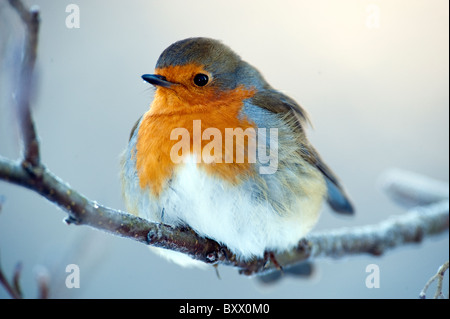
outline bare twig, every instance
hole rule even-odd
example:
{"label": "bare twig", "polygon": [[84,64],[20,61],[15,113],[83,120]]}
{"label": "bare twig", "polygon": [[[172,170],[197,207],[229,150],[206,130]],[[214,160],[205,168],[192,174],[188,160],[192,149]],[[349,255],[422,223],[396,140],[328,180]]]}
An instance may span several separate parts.
{"label": "bare twig", "polygon": [[[36,192],[68,212],[67,224],[86,225],[120,236],[132,239],[148,245],[165,248],[184,253],[195,259],[211,264],[230,265],[239,268],[241,272],[248,275],[268,272],[277,269],[275,264],[263,258],[246,261],[239,260],[228,248],[212,240],[201,237],[189,228],[175,228],[168,225],[155,223],[117,210],[100,205],[79,193],[48,170],[39,160],[39,147],[29,106],[30,91],[22,90],[20,94],[18,107],[27,110],[21,123],[22,136],[24,140],[24,160],[18,163],[0,156],[0,179],[22,186]],[[407,243],[420,242],[424,237],[446,231],[448,227],[448,195],[445,202],[439,195],[439,201],[428,201],[429,206],[415,210],[403,216],[372,226],[360,227],[310,235],[307,239],[303,240],[292,250],[275,254],[275,259],[284,267],[319,256],[328,257],[366,253],[379,255],[388,249]],[[19,0],[10,0],[11,5],[17,10],[27,27],[28,36],[25,47],[32,63],[25,59],[22,68],[32,72],[36,55],[37,33],[34,40],[30,40],[38,29],[39,16],[35,10],[30,12],[25,9]]]}
{"label": "bare twig", "polygon": [[23,144],[23,160],[22,165],[27,168],[34,171],[35,173],[39,173],[40,158],[38,141],[34,123],[32,119],[30,105],[31,90],[34,86],[33,80],[34,78],[34,67],[36,62],[38,45],[39,23],[39,12],[37,7],[32,7],[29,11],[20,0],[9,0],[10,5],[17,11],[26,29],[24,42],[23,57],[21,64],[19,79],[16,85],[15,93],[14,97],[17,104],[15,109],[17,113],[22,135]]}
{"label": "bare twig", "polygon": [[42,266],[39,266],[35,268],[37,284],[38,284],[38,299],[48,299],[49,297],[49,274],[46,268]]}
{"label": "bare twig", "polygon": [[21,268],[20,264],[19,263],[16,267],[12,284],[10,284],[5,275],[3,272],[1,265],[0,266],[0,283],[6,290],[11,297],[11,298],[16,299],[23,299],[22,295],[18,282],[18,280],[20,276]]}
{"label": "bare twig", "polygon": [[18,263],[17,263],[14,271],[13,282],[13,286],[14,290],[18,293],[18,295],[22,296],[22,292],[20,284],[20,278],[22,271],[23,267],[21,262],[20,262]]}
{"label": "bare twig", "polygon": [[5,197],[4,196],[0,194],[0,214],[1,212],[5,201]]}
{"label": "bare twig", "polygon": [[[24,299],[23,294],[20,285],[20,279],[22,272],[23,267],[21,262],[18,262],[15,267],[11,284],[6,277],[0,264],[0,285],[4,287],[7,292],[12,299]],[[37,273],[38,293],[38,299],[48,299],[49,295],[49,283],[48,274],[45,268],[40,268]]]}
{"label": "bare twig", "polygon": [[431,284],[435,281],[437,280],[437,284],[436,291],[433,299],[444,298],[444,296],[442,292],[442,288],[444,276],[449,267],[449,261],[447,261],[440,267],[435,275],[429,279],[425,286],[422,290],[419,295],[419,298],[424,299],[426,299],[426,292]]}

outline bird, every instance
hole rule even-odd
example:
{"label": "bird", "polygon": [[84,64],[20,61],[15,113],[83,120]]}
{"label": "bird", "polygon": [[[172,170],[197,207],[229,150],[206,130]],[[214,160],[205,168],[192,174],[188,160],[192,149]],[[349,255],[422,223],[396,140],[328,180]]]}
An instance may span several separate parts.
{"label": "bird", "polygon": [[[317,223],[325,202],[337,213],[347,215],[354,214],[354,207],[339,179],[308,140],[306,133],[310,120],[305,110],[293,99],[270,85],[259,70],[244,60],[228,46],[215,39],[203,37],[192,37],[175,42],[165,49],[158,58],[154,73],[142,75],[142,79],[155,87],[155,92],[148,111],[141,116],[132,129],[127,146],[121,157],[122,194],[128,212],[151,221],[178,227],[189,227],[200,236],[211,239],[227,247],[239,260],[247,261],[295,248]],[[158,253],[183,266],[199,266],[203,263],[181,253],[162,248],[153,248]]]}

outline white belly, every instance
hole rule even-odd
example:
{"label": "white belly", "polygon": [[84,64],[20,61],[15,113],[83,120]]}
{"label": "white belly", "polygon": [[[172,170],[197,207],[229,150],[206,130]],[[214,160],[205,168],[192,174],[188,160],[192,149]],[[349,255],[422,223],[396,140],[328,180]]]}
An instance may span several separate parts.
{"label": "white belly", "polygon": [[[280,195],[284,206],[282,211],[276,209],[268,202],[255,195],[255,181],[248,181],[237,187],[224,182],[200,169],[193,159],[178,167],[169,187],[162,193],[159,199],[151,198],[149,190],[140,189],[132,160],[124,171],[134,176],[125,179],[124,191],[128,209],[149,220],[172,225],[187,225],[193,229],[201,236],[207,237],[225,245],[241,259],[249,259],[253,257],[263,257],[265,251],[281,251],[294,247],[303,236],[313,227],[317,220],[325,188],[324,181],[316,176],[303,177],[301,181],[302,187],[297,187],[298,193],[285,194],[279,190],[281,184],[275,176],[267,176],[271,191]],[[187,261],[183,258],[179,263],[183,264]]]}

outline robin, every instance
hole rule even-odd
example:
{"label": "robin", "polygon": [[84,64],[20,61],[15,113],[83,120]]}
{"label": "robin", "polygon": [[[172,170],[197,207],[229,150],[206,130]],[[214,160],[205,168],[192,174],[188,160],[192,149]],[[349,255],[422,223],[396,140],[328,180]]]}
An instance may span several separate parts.
{"label": "robin", "polygon": [[[268,253],[281,252],[295,247],[317,222],[322,204],[326,200],[335,212],[345,214],[353,214],[353,207],[338,179],[308,140],[305,131],[309,121],[305,110],[291,98],[271,87],[256,68],[244,61],[227,46],[214,39],[198,37],[178,41],[163,51],[157,62],[154,74],[146,74],[141,77],[156,88],[150,108],[136,123],[131,133],[128,146],[123,154],[121,175],[124,199],[129,212],[152,221],[177,226],[188,226],[200,235],[214,240],[228,247],[241,260],[264,257]],[[155,249],[182,265],[201,263],[181,254],[157,248]]]}

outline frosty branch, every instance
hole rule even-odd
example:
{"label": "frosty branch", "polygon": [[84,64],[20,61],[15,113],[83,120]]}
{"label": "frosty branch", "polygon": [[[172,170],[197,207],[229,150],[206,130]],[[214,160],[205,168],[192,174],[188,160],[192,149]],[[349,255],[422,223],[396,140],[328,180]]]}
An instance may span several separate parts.
{"label": "frosty branch", "polygon": [[[20,17],[25,27],[24,52],[20,67],[19,79],[14,93],[15,109],[17,114],[23,147],[21,159],[14,161],[0,156],[0,179],[32,190],[63,209],[68,215],[66,220],[68,224],[85,225],[120,236],[132,239],[145,244],[173,250],[184,253],[195,259],[211,264],[229,265],[239,268],[241,272],[248,275],[264,273],[276,269],[277,265],[263,258],[245,262],[241,261],[226,247],[212,240],[198,236],[191,228],[177,228],[152,222],[121,211],[103,206],[79,193],[55,175],[41,162],[39,144],[31,112],[30,89],[33,85],[33,73],[37,54],[39,23],[39,11],[33,8],[29,10],[18,0],[9,0],[10,4]],[[275,259],[284,267],[315,257],[337,257],[346,255],[367,253],[374,255],[379,255],[392,248],[409,243],[417,243],[428,236],[445,232],[448,228],[449,203],[448,198],[448,185],[408,174],[404,175],[397,173],[392,175],[398,179],[386,183],[386,188],[393,197],[415,208],[404,215],[393,218],[376,225],[311,234],[290,251],[275,254]]]}

